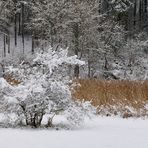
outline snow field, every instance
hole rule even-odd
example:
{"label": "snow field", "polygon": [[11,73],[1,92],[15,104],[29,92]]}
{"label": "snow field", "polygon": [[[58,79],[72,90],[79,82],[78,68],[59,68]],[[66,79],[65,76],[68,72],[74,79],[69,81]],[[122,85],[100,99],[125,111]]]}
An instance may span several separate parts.
{"label": "snow field", "polygon": [[[113,118],[97,117],[91,121],[89,120],[86,121],[82,128],[77,129],[73,130],[52,130],[48,129],[42,130],[35,130],[15,129],[0,129],[0,143],[2,148],[148,148],[148,121],[146,118],[145,120],[141,119],[127,119]],[[56,119],[57,123],[58,119]]]}

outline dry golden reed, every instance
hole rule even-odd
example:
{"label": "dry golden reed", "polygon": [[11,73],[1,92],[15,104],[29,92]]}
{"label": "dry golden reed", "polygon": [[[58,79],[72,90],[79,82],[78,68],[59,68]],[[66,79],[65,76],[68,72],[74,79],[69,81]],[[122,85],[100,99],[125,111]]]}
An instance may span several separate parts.
{"label": "dry golden reed", "polygon": [[98,107],[103,106],[117,106],[119,105],[124,108],[125,106],[129,106],[135,108],[133,109],[139,110],[145,106],[148,101],[148,80],[144,81],[139,81],[119,80],[109,80],[111,81],[106,80],[88,79],[78,79],[73,81],[78,84],[80,84],[75,86],[72,92],[73,98],[82,101],[80,100],[92,101],[92,103],[93,105]]}

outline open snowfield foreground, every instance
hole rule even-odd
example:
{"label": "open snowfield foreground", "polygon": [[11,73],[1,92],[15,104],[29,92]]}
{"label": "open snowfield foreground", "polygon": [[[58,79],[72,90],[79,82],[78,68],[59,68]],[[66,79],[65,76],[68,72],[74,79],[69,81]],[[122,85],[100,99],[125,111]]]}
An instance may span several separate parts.
{"label": "open snowfield foreground", "polygon": [[148,148],[148,121],[146,118],[145,120],[139,119],[130,119],[110,118],[99,117],[91,121],[87,121],[83,127],[83,128],[72,130],[49,130],[51,129],[45,130],[35,130],[15,129],[0,129],[0,148]]}

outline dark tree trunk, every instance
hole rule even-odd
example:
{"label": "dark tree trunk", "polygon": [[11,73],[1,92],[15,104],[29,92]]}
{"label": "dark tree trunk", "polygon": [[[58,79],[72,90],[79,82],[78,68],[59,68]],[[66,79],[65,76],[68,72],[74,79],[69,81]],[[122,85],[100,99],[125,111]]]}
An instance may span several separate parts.
{"label": "dark tree trunk", "polygon": [[[73,27],[74,36],[75,40],[75,44],[74,47],[75,49],[74,48],[75,55],[77,55],[78,57],[79,51],[79,28],[78,23],[75,23]],[[74,75],[77,79],[79,77],[79,73],[80,73],[79,69],[79,65],[75,65],[74,71]]]}
{"label": "dark tree trunk", "polygon": [[136,30],[136,16],[137,4],[137,0],[135,0],[134,7],[134,21],[133,25],[134,23],[134,27]]}
{"label": "dark tree trunk", "polygon": [[8,35],[8,52],[10,55],[10,35]]}
{"label": "dark tree trunk", "polygon": [[4,57],[6,57],[6,35],[4,35],[4,40],[3,38],[4,44]]}
{"label": "dark tree trunk", "polygon": [[145,13],[147,13],[147,9],[148,1],[146,0],[144,0],[144,9]]}
{"label": "dark tree trunk", "polygon": [[[17,14],[15,14],[15,21],[14,19],[15,23],[14,29],[15,33],[15,46],[17,46]],[[15,11],[15,13],[16,13],[16,12]]]}
{"label": "dark tree trunk", "polygon": [[141,27],[142,30],[145,22],[144,21],[145,17],[144,19],[145,16],[144,7],[145,9],[144,5],[144,3],[145,5],[144,0],[142,0],[141,3],[141,25],[142,29]]}
{"label": "dark tree trunk", "polygon": [[142,1],[140,0],[139,9],[139,28],[141,31],[142,18]]}
{"label": "dark tree trunk", "polygon": [[108,64],[109,66],[108,61],[106,56],[105,54],[105,58],[104,69],[106,71],[110,70],[109,69]]}
{"label": "dark tree trunk", "polygon": [[20,37],[21,33],[21,12],[20,14],[19,12],[18,17],[19,21],[18,19],[19,23],[18,34]]}
{"label": "dark tree trunk", "polygon": [[32,34],[32,51],[31,51],[33,55],[34,53],[34,34]]}
{"label": "dark tree trunk", "polygon": [[24,53],[24,4],[22,2],[22,37],[23,49],[23,55]]}
{"label": "dark tree trunk", "polygon": [[91,63],[89,59],[88,62],[88,78],[91,78]]}

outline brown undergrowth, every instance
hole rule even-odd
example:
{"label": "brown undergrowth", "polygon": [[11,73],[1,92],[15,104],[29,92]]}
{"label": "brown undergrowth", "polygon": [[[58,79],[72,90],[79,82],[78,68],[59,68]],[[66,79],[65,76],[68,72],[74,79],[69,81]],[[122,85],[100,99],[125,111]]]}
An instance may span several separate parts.
{"label": "brown undergrowth", "polygon": [[107,80],[87,79],[78,79],[73,81],[79,85],[75,85],[75,86],[72,92],[73,98],[81,101],[83,100],[87,101],[91,101],[93,105],[97,107],[98,113],[99,114],[107,115],[108,116],[113,114],[114,115],[120,115],[123,117],[140,116],[148,116],[148,80],[144,81],[139,81],[119,80],[113,80],[107,81]]}
{"label": "brown undergrowth", "polygon": [[20,84],[21,82],[21,81],[14,78],[13,75],[9,74],[6,74],[3,76],[6,81],[11,85],[15,86]]}

